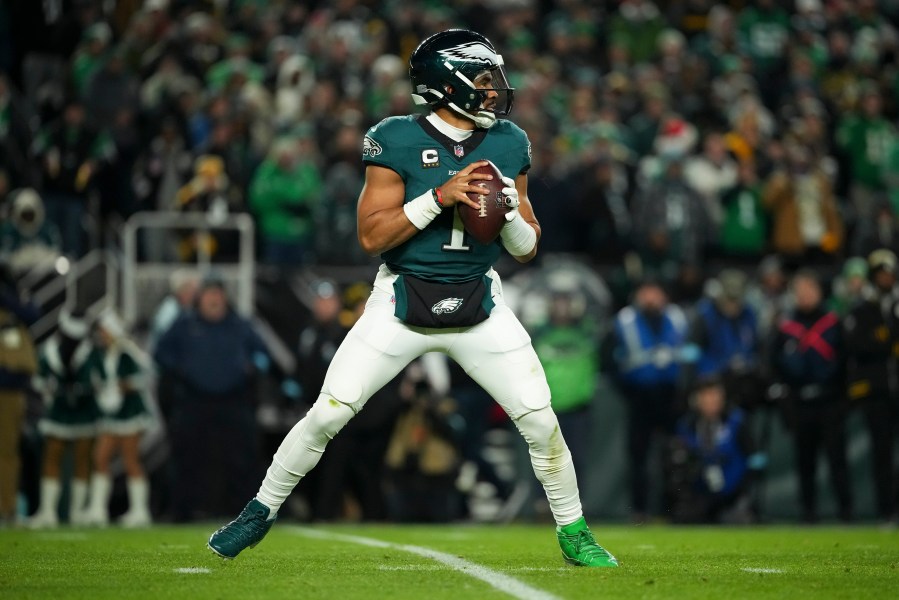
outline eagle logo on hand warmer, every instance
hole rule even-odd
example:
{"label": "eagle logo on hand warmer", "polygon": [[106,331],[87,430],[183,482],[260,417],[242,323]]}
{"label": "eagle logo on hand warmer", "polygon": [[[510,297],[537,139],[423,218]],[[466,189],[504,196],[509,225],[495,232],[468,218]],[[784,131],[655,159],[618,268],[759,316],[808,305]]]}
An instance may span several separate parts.
{"label": "eagle logo on hand warmer", "polygon": [[463,298],[454,297],[446,298],[435,303],[431,308],[431,312],[437,315],[452,313],[459,309],[463,302]]}

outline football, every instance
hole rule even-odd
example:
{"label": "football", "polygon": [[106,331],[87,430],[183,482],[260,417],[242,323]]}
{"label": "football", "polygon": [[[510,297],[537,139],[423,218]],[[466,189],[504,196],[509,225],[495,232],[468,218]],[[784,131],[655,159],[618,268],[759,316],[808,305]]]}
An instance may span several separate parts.
{"label": "football", "polygon": [[474,209],[467,205],[461,203],[457,204],[460,217],[467,232],[475,239],[483,244],[490,244],[495,240],[506,221],[504,216],[511,210],[506,204],[502,191],[505,186],[502,180],[502,174],[492,162],[474,170],[473,173],[480,173],[493,175],[493,180],[478,180],[477,185],[484,188],[484,194],[468,193],[469,198],[479,204],[479,209]]}

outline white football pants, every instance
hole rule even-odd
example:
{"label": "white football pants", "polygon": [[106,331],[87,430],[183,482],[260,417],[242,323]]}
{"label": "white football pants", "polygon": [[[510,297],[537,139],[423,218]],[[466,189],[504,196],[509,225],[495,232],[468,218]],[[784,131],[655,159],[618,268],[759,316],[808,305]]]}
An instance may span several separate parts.
{"label": "white football pants", "polygon": [[363,314],[338,349],[328,369],[320,396],[307,414],[289,432],[276,452],[257,496],[258,500],[276,512],[295,486],[318,462],[327,444],[355,414],[359,412],[374,393],[391,380],[414,359],[425,353],[435,351],[446,353],[495,399],[510,417],[527,442],[534,472],[544,488],[557,525],[566,525],[580,519],[582,511],[571,454],[561,434],[556,416],[550,407],[550,393],[542,366],[531,344],[528,334],[503,299],[501,283],[497,274],[491,270],[493,300],[496,305],[487,320],[471,328],[431,329],[407,326],[394,316],[393,285],[396,276],[382,265]]}

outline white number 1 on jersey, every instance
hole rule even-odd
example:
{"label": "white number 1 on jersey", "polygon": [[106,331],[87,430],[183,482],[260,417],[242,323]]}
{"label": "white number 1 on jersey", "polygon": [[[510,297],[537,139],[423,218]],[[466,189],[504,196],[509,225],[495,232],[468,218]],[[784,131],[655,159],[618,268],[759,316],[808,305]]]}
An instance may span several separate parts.
{"label": "white number 1 on jersey", "polygon": [[454,214],[453,227],[450,242],[442,245],[442,250],[447,251],[469,251],[470,247],[464,244],[465,231],[458,210],[454,210]]}

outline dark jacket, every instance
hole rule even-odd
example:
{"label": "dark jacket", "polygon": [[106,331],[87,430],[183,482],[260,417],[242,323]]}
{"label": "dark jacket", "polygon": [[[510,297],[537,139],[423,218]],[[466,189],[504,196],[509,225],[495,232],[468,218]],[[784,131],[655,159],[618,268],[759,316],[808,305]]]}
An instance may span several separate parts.
{"label": "dark jacket", "polygon": [[808,312],[793,311],[778,322],[771,359],[776,379],[787,387],[791,398],[800,402],[834,400],[842,397],[844,350],[839,317],[834,313],[820,307]]}
{"label": "dark jacket", "polygon": [[[43,182],[45,192],[81,195],[84,191],[77,182],[79,169],[89,160],[101,161],[110,158],[115,151],[107,135],[87,125],[69,126],[61,119],[51,123],[39,133],[35,147],[35,152],[40,160]],[[59,172],[54,174],[47,170],[44,158],[50,152],[59,152]]]}
{"label": "dark jacket", "polygon": [[264,343],[247,320],[232,312],[219,322],[206,321],[194,311],[181,316],[160,339],[154,352],[154,358],[161,368],[174,376],[192,391],[211,396],[224,396],[241,393],[250,385],[256,372],[255,361],[259,355],[267,355]]}
{"label": "dark jacket", "polygon": [[847,394],[851,400],[886,396],[895,390],[896,361],[895,348],[898,341],[899,319],[896,314],[899,305],[894,294],[879,296],[871,292],[865,300],[853,307],[843,321],[847,359]]}
{"label": "dark jacket", "polygon": [[737,317],[729,317],[721,312],[714,300],[707,298],[700,301],[696,307],[696,318],[691,325],[691,338],[702,350],[696,369],[696,376],[719,374],[755,372],[759,366],[760,343],[757,330],[757,316],[750,306],[744,305]]}

